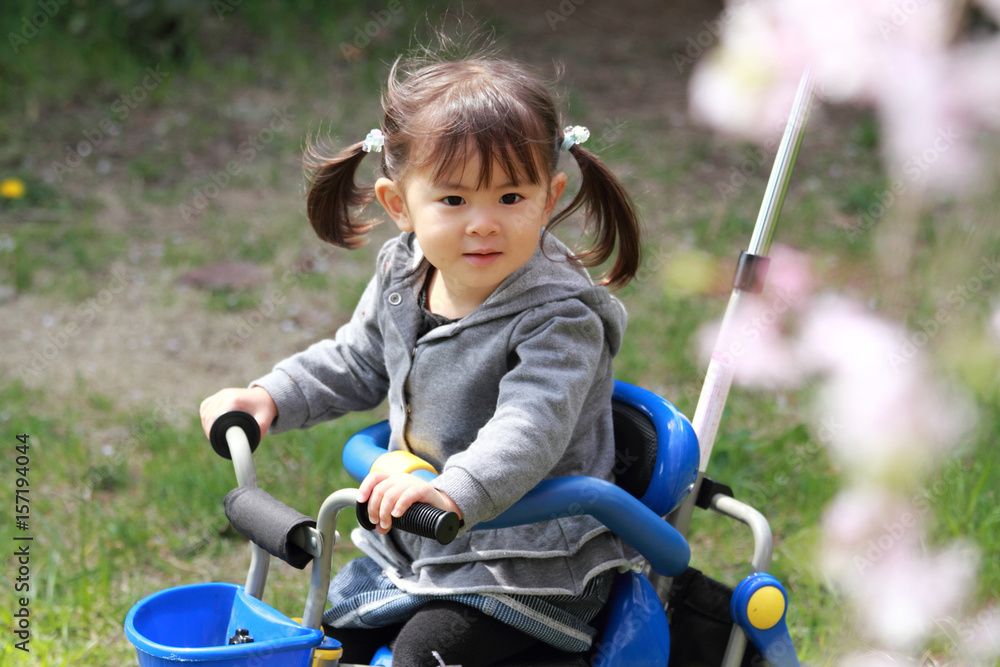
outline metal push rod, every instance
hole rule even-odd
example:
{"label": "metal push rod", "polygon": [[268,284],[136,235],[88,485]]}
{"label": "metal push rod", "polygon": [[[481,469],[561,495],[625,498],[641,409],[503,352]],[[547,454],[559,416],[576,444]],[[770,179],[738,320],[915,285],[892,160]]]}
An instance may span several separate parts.
{"label": "metal push rod", "polygon": [[[699,440],[701,461],[695,486],[682,505],[670,515],[670,522],[683,534],[687,534],[691,515],[703,474],[707,468],[735,371],[735,359],[726,360],[726,348],[734,327],[738,326],[738,316],[745,293],[740,287],[734,287],[715,346],[692,423]],[[767,257],[787,190],[793,168],[803,136],[811,103],[813,82],[811,72],[808,67],[803,74],[793,101],[789,119],[777,151],[747,253],[760,257]]]}

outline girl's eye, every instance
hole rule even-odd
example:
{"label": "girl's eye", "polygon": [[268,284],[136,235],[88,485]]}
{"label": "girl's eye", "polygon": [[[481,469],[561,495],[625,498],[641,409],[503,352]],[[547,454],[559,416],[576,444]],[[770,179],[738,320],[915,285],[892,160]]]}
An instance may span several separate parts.
{"label": "girl's eye", "polygon": [[459,206],[465,203],[463,197],[453,195],[444,197],[441,201],[448,206]]}
{"label": "girl's eye", "polygon": [[523,199],[522,195],[514,193],[509,193],[504,195],[500,197],[500,202],[507,205],[514,204]]}

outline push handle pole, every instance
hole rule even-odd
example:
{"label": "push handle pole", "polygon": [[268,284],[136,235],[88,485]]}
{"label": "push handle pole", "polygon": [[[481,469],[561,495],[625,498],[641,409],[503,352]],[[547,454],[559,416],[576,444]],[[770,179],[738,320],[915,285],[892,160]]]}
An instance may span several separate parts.
{"label": "push handle pole", "polygon": [[686,534],[702,477],[707,468],[735,371],[735,363],[726,361],[726,346],[737,323],[741,303],[747,291],[758,291],[763,285],[763,273],[756,270],[764,266],[781,210],[796,157],[802,140],[811,102],[813,85],[811,72],[808,66],[801,78],[792,106],[791,113],[778,149],[748,249],[742,256],[733,289],[711,359],[692,423],[699,440],[700,452],[699,473],[694,488],[681,506],[670,515],[670,521],[682,534]]}
{"label": "push handle pole", "polygon": [[764,256],[768,253],[787,190],[794,164],[801,144],[811,105],[813,89],[812,70],[808,66],[802,76],[793,103],[789,119],[775,158],[775,162],[768,182],[748,250],[752,254]]}

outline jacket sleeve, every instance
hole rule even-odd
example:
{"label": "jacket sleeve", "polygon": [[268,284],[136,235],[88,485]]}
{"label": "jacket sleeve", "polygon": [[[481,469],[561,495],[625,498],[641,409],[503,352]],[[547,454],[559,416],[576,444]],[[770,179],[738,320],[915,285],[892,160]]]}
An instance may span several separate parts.
{"label": "jacket sleeve", "polygon": [[250,386],[261,386],[270,394],[278,409],[278,416],[272,424],[270,432],[309,428],[320,422],[334,419],[348,412],[372,409],[381,403],[388,391],[388,376],[384,361],[383,342],[377,313],[381,280],[377,274],[368,284],[349,322],[340,328],[333,339],[326,339],[278,363],[270,373],[254,381]]}
{"label": "jacket sleeve", "polygon": [[433,486],[447,493],[462,511],[467,527],[492,518],[501,513],[548,475],[567,450],[583,408],[596,383],[604,380],[613,381],[609,351],[600,317],[589,307],[577,300],[570,300],[557,305],[551,304],[527,313],[515,329],[511,341],[513,355],[511,369],[501,380],[496,412],[465,451],[451,455]]}

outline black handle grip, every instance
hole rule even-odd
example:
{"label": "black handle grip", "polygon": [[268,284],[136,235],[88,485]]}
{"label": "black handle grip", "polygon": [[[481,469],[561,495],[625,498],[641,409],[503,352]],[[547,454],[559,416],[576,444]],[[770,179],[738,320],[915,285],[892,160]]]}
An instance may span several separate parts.
{"label": "black handle grip", "polygon": [[227,494],[224,501],[225,513],[231,524],[238,532],[271,554],[298,569],[303,569],[314,557],[298,546],[294,536],[305,526],[315,528],[317,522],[312,518],[302,514],[272,496],[262,489],[254,487],[238,487]]}
{"label": "black handle grip", "polygon": [[247,436],[252,454],[257,449],[261,439],[261,433],[259,425],[254,417],[245,411],[232,410],[221,415],[213,422],[210,432],[210,441],[213,448],[218,455],[226,459],[231,459],[228,443],[225,436],[229,428],[233,426],[240,426]]}
{"label": "black handle grip", "polygon": [[[448,544],[454,540],[462,523],[456,512],[443,510],[427,503],[416,502],[401,517],[392,519],[392,529],[399,529],[422,537],[431,538],[443,545]],[[367,530],[373,530],[377,527],[368,519],[368,502],[357,504],[356,512],[359,525]]]}

